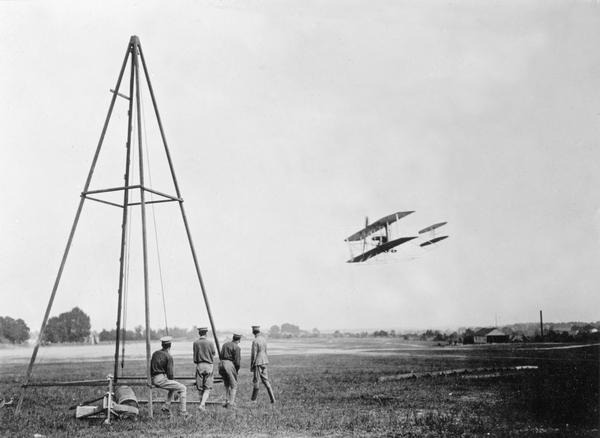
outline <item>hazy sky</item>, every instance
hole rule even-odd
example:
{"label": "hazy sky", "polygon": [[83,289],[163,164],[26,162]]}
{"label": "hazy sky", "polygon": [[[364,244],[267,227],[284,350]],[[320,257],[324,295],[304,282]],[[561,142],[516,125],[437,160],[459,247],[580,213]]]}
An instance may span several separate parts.
{"label": "hazy sky", "polygon": [[[293,323],[305,328],[438,328],[536,321],[541,309],[547,321],[600,320],[600,190],[600,5],[587,1],[530,1],[236,1],[158,2],[0,1],[0,194],[2,199],[0,259],[0,314],[23,318],[34,331],[39,329],[79,200],[130,36],[139,35],[149,68],[217,329]],[[90,315],[94,329],[115,327],[121,210],[87,200],[51,315],[79,306]],[[208,323],[177,204],[167,203],[148,210],[152,325],[164,325],[155,238],[157,234],[168,323],[182,327]],[[447,240],[427,253],[408,243],[385,262],[365,266],[344,263],[351,256],[343,239],[362,227],[366,215],[372,220],[403,209],[416,212],[399,223],[398,235],[410,235],[433,222],[446,221]],[[123,185],[126,100],[119,98],[91,186],[92,190]],[[132,216],[130,268],[126,325],[130,328],[143,322],[140,221],[139,212]],[[144,108],[144,128],[154,189],[174,194],[146,93]]]}

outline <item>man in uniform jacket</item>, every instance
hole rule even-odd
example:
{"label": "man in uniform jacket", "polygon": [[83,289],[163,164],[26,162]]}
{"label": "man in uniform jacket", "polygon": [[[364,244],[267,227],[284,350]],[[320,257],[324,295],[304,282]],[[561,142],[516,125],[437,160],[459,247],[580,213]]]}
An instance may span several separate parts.
{"label": "man in uniform jacket", "polygon": [[238,386],[238,375],[241,359],[241,350],[239,346],[241,335],[237,334],[233,334],[232,341],[223,344],[221,351],[221,360],[219,368],[219,372],[223,379],[226,393],[224,407],[235,407],[235,399]]}
{"label": "man in uniform jacket", "polygon": [[255,337],[252,344],[251,353],[251,371],[253,374],[253,390],[251,400],[255,401],[257,398],[259,390],[259,378],[265,386],[270,399],[271,403],[275,403],[275,399],[272,388],[269,381],[267,369],[268,360],[267,351],[267,343],[265,337],[260,332],[260,326],[252,326],[252,331]]}
{"label": "man in uniform jacket", "polygon": [[216,351],[214,345],[207,337],[208,327],[198,327],[199,337],[193,344],[193,359],[196,366],[196,385],[200,395],[201,401],[198,409],[205,412],[205,405],[212,387],[213,381],[213,359],[216,354]]}
{"label": "man in uniform jacket", "polygon": [[168,390],[168,396],[162,410],[170,413],[170,409],[174,394],[178,393],[180,402],[179,411],[181,415],[186,416],[190,415],[186,411],[186,395],[187,391],[185,385],[173,380],[173,359],[169,352],[170,350],[172,338],[168,336],[160,338],[162,349],[154,352],[151,358],[151,376],[153,385],[159,388]]}

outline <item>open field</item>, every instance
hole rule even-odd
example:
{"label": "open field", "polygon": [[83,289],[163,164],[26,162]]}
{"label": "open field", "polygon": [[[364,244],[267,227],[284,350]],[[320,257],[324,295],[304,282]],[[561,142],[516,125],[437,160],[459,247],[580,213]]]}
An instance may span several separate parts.
{"label": "open field", "polygon": [[[243,359],[237,410],[226,410],[218,404],[209,405],[207,413],[196,412],[194,403],[188,407],[194,418],[184,420],[175,415],[171,419],[155,409],[154,419],[149,418],[144,406],[139,421],[119,420],[106,427],[100,420],[76,420],[70,406],[102,394],[106,387],[50,387],[27,389],[22,416],[13,418],[13,408],[0,408],[0,435],[5,436],[32,436],[36,433],[49,436],[339,436],[440,437],[444,436],[547,437],[590,437],[599,435],[599,369],[600,347],[596,345],[578,347],[556,344],[439,347],[426,344],[407,344],[397,339],[323,339],[270,341],[271,362],[270,371],[278,402],[271,406],[263,387],[257,404],[250,403],[251,379],[248,369],[248,344],[242,344]],[[35,380],[101,379],[112,372],[111,350],[109,346],[59,347],[64,350],[41,349],[41,363],[34,368]],[[0,349],[0,396],[18,396],[18,386],[28,360],[27,348],[19,351]],[[419,373],[451,369],[524,366],[538,366],[537,370],[379,381],[380,377],[412,372]],[[186,345],[174,349],[176,375],[193,375],[188,351],[192,346]],[[126,367],[129,374],[142,375],[144,368],[143,356],[133,354]],[[216,401],[223,397],[223,387],[217,384],[210,398]],[[147,398],[146,389],[135,387],[138,398]],[[189,399],[198,400],[197,392],[189,387]],[[164,391],[155,390],[155,397],[163,397]]]}

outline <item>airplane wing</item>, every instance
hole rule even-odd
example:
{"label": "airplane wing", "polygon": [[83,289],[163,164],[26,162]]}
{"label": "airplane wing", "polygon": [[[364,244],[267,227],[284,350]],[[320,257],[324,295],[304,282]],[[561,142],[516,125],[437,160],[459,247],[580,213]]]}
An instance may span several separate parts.
{"label": "airplane wing", "polygon": [[421,247],[424,247],[435,243],[445,239],[449,237],[450,236],[440,236],[420,244]]}
{"label": "airplane wing", "polygon": [[419,234],[422,234],[440,227],[448,223],[446,222],[440,222],[427,227],[419,231]]}
{"label": "airplane wing", "polygon": [[350,263],[363,262],[383,252],[386,252],[399,245],[414,239],[418,236],[409,236],[407,237],[403,237],[389,241],[370,250],[351,259],[346,262]]}
{"label": "airplane wing", "polygon": [[398,212],[384,217],[372,223],[366,227],[345,239],[347,241],[356,241],[363,240],[364,238],[386,226],[414,212],[415,211],[407,211],[403,212]]}

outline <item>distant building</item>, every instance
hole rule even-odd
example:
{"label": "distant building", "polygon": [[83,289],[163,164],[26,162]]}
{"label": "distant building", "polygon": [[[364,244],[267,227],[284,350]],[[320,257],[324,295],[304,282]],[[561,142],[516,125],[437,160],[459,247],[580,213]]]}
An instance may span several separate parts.
{"label": "distant building", "polygon": [[495,329],[489,328],[483,328],[474,332],[473,338],[473,342],[476,344],[483,344],[488,343],[487,335]]}
{"label": "distant building", "polygon": [[476,344],[499,343],[504,343],[509,341],[509,337],[507,334],[496,328],[482,328],[475,331],[471,334],[463,336],[463,344]]}
{"label": "distant building", "polygon": [[504,343],[508,342],[509,338],[509,336],[500,330],[498,329],[493,329],[493,330],[486,334],[486,342],[489,343]]}
{"label": "distant building", "polygon": [[97,332],[95,331],[91,331],[89,335],[84,339],[84,343],[89,344],[95,345],[99,343],[99,336]]}

